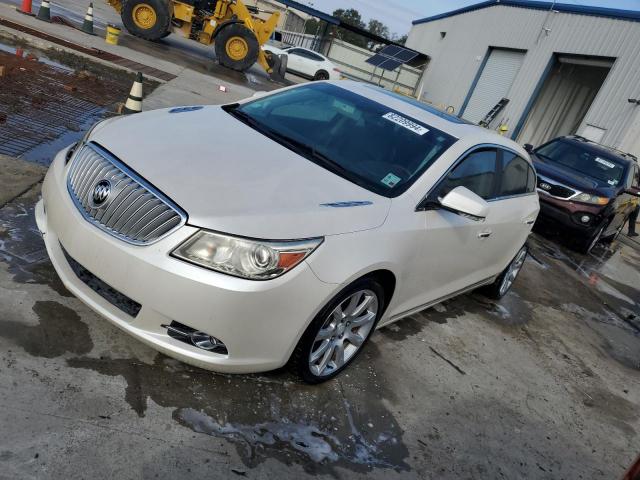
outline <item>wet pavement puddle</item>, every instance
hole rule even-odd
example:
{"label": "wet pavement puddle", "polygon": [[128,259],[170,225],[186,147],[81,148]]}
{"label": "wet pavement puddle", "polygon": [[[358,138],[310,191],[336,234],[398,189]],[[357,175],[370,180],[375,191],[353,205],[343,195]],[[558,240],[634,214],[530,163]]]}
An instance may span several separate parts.
{"label": "wet pavement puddle", "polygon": [[[68,145],[81,139],[85,132],[96,122],[106,116],[112,115],[116,102],[125,100],[133,81],[133,75],[92,62],[83,57],[52,49],[44,51],[26,45],[20,41],[2,38],[0,42],[0,65],[4,66],[0,79],[0,154],[18,157],[47,166],[57,152]],[[145,81],[145,94],[149,93],[157,86],[157,82]]]}
{"label": "wet pavement puddle", "polygon": [[[341,381],[330,382],[320,389],[300,384],[296,378],[283,371],[262,375],[227,376],[200,370],[158,354],[151,365],[124,359],[77,357],[66,359],[69,367],[81,369],[89,369],[104,375],[123,377],[126,381],[125,400],[140,417],[146,415],[149,400],[163,407],[173,408],[172,419],[195,432],[231,441],[246,467],[253,468],[271,457],[287,464],[301,464],[308,473],[335,473],[335,467],[364,472],[377,468],[387,468],[399,471],[407,470],[408,449],[402,442],[403,431],[384,403],[391,395],[382,388],[375,397],[365,391],[364,385],[345,394]],[[367,375],[367,367],[355,363],[349,377]]]}

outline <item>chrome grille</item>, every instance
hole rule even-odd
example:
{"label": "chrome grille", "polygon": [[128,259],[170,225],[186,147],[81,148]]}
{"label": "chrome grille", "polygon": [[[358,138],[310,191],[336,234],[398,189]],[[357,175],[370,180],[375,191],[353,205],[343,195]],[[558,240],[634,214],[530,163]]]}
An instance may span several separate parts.
{"label": "chrome grille", "polygon": [[[104,231],[127,242],[138,245],[148,245],[160,239],[186,222],[186,214],[161,193],[129,169],[108,152],[96,144],[90,143],[83,146],[74,154],[67,178],[67,188],[76,206],[86,219]],[[96,204],[94,190],[99,183],[109,185],[109,192],[102,204]]]}
{"label": "chrome grille", "polygon": [[563,199],[570,199],[578,193],[577,191],[570,188],[559,183],[551,180],[545,177],[538,175],[537,186],[538,190],[542,191],[547,194],[556,198]]}

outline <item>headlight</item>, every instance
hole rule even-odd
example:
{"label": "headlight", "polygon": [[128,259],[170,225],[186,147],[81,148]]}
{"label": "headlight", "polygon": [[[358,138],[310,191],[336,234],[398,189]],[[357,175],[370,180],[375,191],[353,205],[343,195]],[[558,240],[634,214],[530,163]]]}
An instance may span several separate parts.
{"label": "headlight", "polygon": [[171,255],[175,257],[200,266],[223,273],[243,278],[255,280],[264,280],[277,277],[296,266],[317,248],[322,242],[323,238],[317,238],[305,240],[278,242],[252,240],[200,230],[193,235],[174,250]]}
{"label": "headlight", "polygon": [[575,200],[581,202],[594,204],[601,205],[605,205],[609,203],[609,199],[605,197],[601,197],[593,195],[586,193],[581,193],[575,197]]}

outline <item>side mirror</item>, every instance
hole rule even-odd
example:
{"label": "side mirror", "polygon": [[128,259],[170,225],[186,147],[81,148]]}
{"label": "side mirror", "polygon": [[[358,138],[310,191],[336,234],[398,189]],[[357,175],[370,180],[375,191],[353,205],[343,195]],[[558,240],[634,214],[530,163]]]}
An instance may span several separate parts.
{"label": "side mirror", "polygon": [[524,149],[529,153],[532,153],[534,149],[534,146],[532,144],[528,144],[528,143],[524,145]]}
{"label": "side mirror", "polygon": [[489,211],[489,204],[482,198],[465,187],[460,186],[455,188],[445,195],[439,202],[442,207],[455,213],[472,216],[475,219],[485,219]]}
{"label": "side mirror", "polygon": [[640,188],[631,186],[633,187],[625,189],[625,193],[635,196],[636,196],[640,197]]}

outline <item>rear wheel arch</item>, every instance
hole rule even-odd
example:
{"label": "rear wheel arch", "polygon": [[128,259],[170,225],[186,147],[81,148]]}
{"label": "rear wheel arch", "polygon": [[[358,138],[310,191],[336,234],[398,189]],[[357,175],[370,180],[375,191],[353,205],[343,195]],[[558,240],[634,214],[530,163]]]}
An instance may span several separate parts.
{"label": "rear wheel arch", "polygon": [[324,69],[321,69],[317,71],[313,77],[314,80],[327,80],[331,77],[330,76],[329,72]]}

